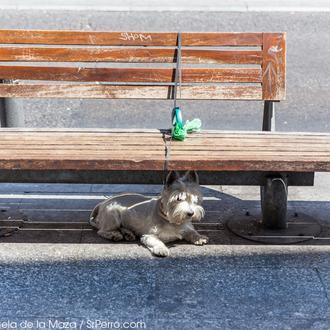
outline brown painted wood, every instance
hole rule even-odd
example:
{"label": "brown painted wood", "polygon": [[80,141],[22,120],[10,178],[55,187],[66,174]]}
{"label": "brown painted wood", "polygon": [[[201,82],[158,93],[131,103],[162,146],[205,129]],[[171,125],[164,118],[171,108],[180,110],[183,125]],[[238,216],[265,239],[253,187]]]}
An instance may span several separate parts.
{"label": "brown painted wood", "polygon": [[[53,169],[100,170],[162,170],[165,159],[165,142],[162,134],[156,130],[146,130],[142,132],[130,130],[93,132],[84,130],[72,132],[67,132],[63,130],[54,130],[50,132],[38,129],[34,130],[1,129],[2,138],[0,142],[0,169],[32,169],[49,170]],[[198,170],[221,171],[276,171],[301,172],[330,171],[330,134],[278,133],[240,132],[202,132],[190,135],[185,142],[172,141],[169,162],[169,169],[184,170],[193,169]]]}
{"label": "brown painted wood", "polygon": [[[0,128],[1,138],[14,138],[18,136],[31,138],[35,137],[50,138],[66,138],[69,133],[71,138],[86,139],[97,139],[102,140],[108,137],[112,139],[125,139],[129,137],[144,137],[142,138],[152,137],[156,134],[162,134],[164,131],[164,139],[169,139],[169,129],[164,130],[150,129],[130,129],[80,128]],[[251,143],[262,142],[268,145],[275,143],[280,143],[286,139],[290,139],[291,143],[296,143],[329,144],[330,133],[296,132],[298,133],[284,132],[240,131],[228,131],[204,130],[199,133],[190,134],[188,139],[185,140],[183,145],[190,143],[197,143],[197,141],[206,142],[210,142],[225,141],[225,143],[234,143],[235,141]]]}
{"label": "brown painted wood", "polygon": [[[129,170],[138,169],[142,170],[163,169],[164,159],[164,143],[162,133],[156,130],[134,133],[130,136],[130,132],[120,134],[123,139],[121,143],[130,141],[135,145],[127,150],[127,148],[113,147],[116,141],[118,135],[114,133],[108,136],[106,132],[102,133],[103,137],[108,137],[108,144],[106,149],[93,148],[85,150],[79,147],[79,143],[75,144],[74,139],[85,137],[93,138],[93,133],[86,134],[74,133],[59,133],[60,137],[59,141],[56,133],[48,135],[46,132],[39,133],[27,132],[4,134],[5,138],[2,142],[0,149],[0,168],[5,169],[21,169],[25,168],[36,169],[65,168],[78,169],[84,167],[87,169],[96,169],[101,167],[123,169]],[[39,147],[32,149],[16,140],[17,146],[21,146],[21,150],[10,148],[10,144],[20,137],[25,142],[30,141],[30,146],[39,144]],[[62,147],[58,148],[51,144],[58,140]],[[71,150],[64,147],[67,142],[75,149]],[[9,138],[10,143],[6,145],[5,140]],[[152,151],[149,147],[150,144],[154,146]],[[64,136],[65,141],[61,140]],[[147,138],[143,137],[147,134]]]}
{"label": "brown painted wood", "polygon": [[262,33],[230,33],[232,32],[224,33],[213,32],[209,33],[182,33],[182,45],[185,46],[246,46],[262,46]]}
{"label": "brown painted wood", "polygon": [[[147,147],[142,146],[131,143],[126,143],[123,141],[116,141],[110,147],[108,143],[83,143],[78,141],[74,144],[68,144],[57,142],[58,143],[40,144],[38,141],[34,144],[23,140],[19,145],[12,143],[0,143],[1,148],[5,145],[6,149],[17,150],[21,150],[23,144],[25,149],[40,151],[38,150],[49,150],[50,146],[54,150],[76,150],[78,145],[80,150],[102,151],[106,150],[121,151],[124,149],[127,151],[132,150],[136,150],[137,146],[141,151],[149,151],[152,153],[159,150],[160,145],[154,144]],[[305,155],[329,155],[330,149],[326,150],[321,147],[311,150],[311,145],[307,145],[302,148],[296,149],[293,147],[288,147],[283,150],[280,145],[272,147],[266,147],[260,150],[260,146],[246,146],[213,146],[211,152],[217,154],[224,151],[227,153],[231,152],[243,155],[242,148],[244,147],[244,151],[249,153],[253,151],[256,154],[273,154],[274,151],[278,151],[278,154],[286,154],[293,155],[297,154],[302,156]],[[206,154],[210,151],[205,151],[202,145],[192,146],[191,145],[183,148],[177,148],[178,155],[184,152],[190,153],[191,152],[195,152],[201,154]],[[172,154],[176,156],[176,153]]]}
{"label": "brown painted wood", "polygon": [[0,43],[5,44],[34,44],[57,45],[87,45],[110,46],[123,46],[127,45],[132,46],[175,46],[177,41],[177,33],[162,33],[140,32],[104,32],[57,30],[0,30]]}
{"label": "brown painted wood", "polygon": [[293,159],[289,160],[286,158],[282,159],[278,159],[275,163],[273,159],[266,159],[253,160],[249,159],[235,160],[222,159],[214,160],[197,159],[191,160],[172,160],[168,165],[168,170],[198,170],[202,168],[208,168],[209,171],[240,171],[244,168],[244,171],[263,171],[280,172],[282,171],[295,172],[299,171],[304,172],[326,172],[330,171],[329,160],[325,161],[319,160],[318,161],[312,160],[302,161],[304,160],[297,161]]}
{"label": "brown painted wood", "polygon": [[263,88],[263,100],[284,100],[286,91],[285,89],[286,83],[286,33],[263,33],[263,62],[262,66],[263,76],[263,80],[262,84]]}
{"label": "brown painted wood", "polygon": [[163,170],[164,159],[153,159],[152,157],[148,159],[139,157],[127,159],[104,159],[100,160],[64,159],[59,160],[46,158],[24,159],[22,157],[15,160],[0,159],[0,169],[29,170],[33,170],[37,169],[44,170],[56,170],[60,169],[73,170],[79,170],[83,169],[88,170],[128,170],[159,170],[159,171]]}
{"label": "brown painted wood", "polygon": [[[155,32],[106,32],[47,30],[0,30],[0,44],[34,44],[57,45],[92,45],[115,46],[177,46],[177,33]],[[182,34],[182,46],[262,46],[262,33],[221,33],[215,32],[193,33],[186,32]]]}
{"label": "brown painted wood", "polygon": [[[143,63],[171,63],[175,62],[178,33],[148,32],[112,32],[25,30],[0,30],[0,44],[21,44],[30,46],[22,47],[0,47],[0,60],[4,61],[79,62],[120,62]],[[44,80],[51,81],[140,83],[148,85],[148,83],[169,83],[174,81],[175,69],[153,68],[110,68],[14,66],[0,66],[0,79],[7,80]],[[57,97],[80,98],[144,98],[167,99],[172,95],[167,87],[161,86],[154,88],[139,88],[130,86],[119,88],[115,86],[82,85],[73,84],[69,86],[65,85],[12,85],[6,84],[0,88],[0,96],[5,97]],[[265,94],[265,69],[263,74],[259,68],[186,68],[182,70],[182,83],[263,83],[263,94]],[[261,64],[265,65],[265,46],[262,51],[256,50],[228,50],[192,49],[182,48],[182,62],[188,64]],[[182,47],[255,46],[260,47],[268,39],[264,36],[276,34],[248,33],[190,33],[184,32],[182,36]],[[218,86],[188,87],[182,88],[182,99],[233,99],[260,100],[262,96],[260,86]],[[156,46],[160,47],[164,46],[173,48],[120,48],[110,49],[99,46]],[[29,45],[43,45],[61,45],[65,47],[35,47]],[[86,47],[69,47],[65,45],[84,46]]]}
{"label": "brown painted wood", "polygon": [[[68,148],[80,146],[93,149],[94,148],[108,148],[119,149],[124,146],[128,148],[134,148],[137,146],[141,149],[152,149],[153,147],[157,148],[164,144],[156,144],[153,140],[145,138],[142,140],[149,146],[140,145],[133,142],[128,142],[124,140],[112,140],[106,139],[99,141],[95,140],[89,141],[85,141],[72,139],[71,143],[66,143],[65,139],[56,139],[54,142],[50,137],[50,141],[46,143],[36,139],[31,139],[27,140],[23,139],[20,141],[6,139],[0,143],[1,148],[22,148],[22,145],[31,147],[31,149],[38,148],[43,145],[49,147],[51,144],[55,148]],[[278,151],[279,152],[290,152],[303,154],[306,152],[309,154],[317,153],[318,154],[325,152],[326,153],[330,153],[330,148],[325,145],[321,145],[311,151],[310,152],[312,144],[303,144],[295,149],[293,145],[285,147],[279,143],[273,146],[268,146],[260,144],[253,145],[241,144],[241,145],[237,143],[233,145],[228,144],[226,145],[210,145],[209,147],[212,152],[222,151],[235,152],[237,151],[243,154],[242,149],[249,151],[254,151],[258,153]],[[191,150],[200,151],[204,151],[208,152],[206,144],[188,144],[184,146],[177,146],[176,149],[178,152],[193,151]]]}
{"label": "brown painted wood", "polygon": [[[0,97],[47,98],[95,98],[106,99],[110,98],[119,99],[167,99],[172,98],[171,87],[163,86],[118,86],[94,84],[21,84],[0,84]],[[234,85],[230,86],[215,86],[200,85],[196,86],[182,86],[177,99],[196,100],[230,100],[262,100],[262,90],[261,85],[255,86]]]}
{"label": "brown painted wood", "polygon": [[[35,132],[46,134],[52,134],[52,132],[63,133],[61,134],[72,133],[82,133],[87,134],[91,133],[95,135],[109,134],[124,135],[133,133],[143,135],[152,135],[156,133],[160,133],[159,129],[130,128],[67,128],[61,127],[51,128],[53,127],[48,128],[44,128],[40,127],[36,128],[19,127],[21,128],[13,127],[7,127],[5,128],[0,128],[0,132],[5,133],[9,133],[9,134],[13,133],[22,132],[34,134]],[[206,132],[211,132],[210,130]]]}
{"label": "brown painted wood", "polygon": [[[278,149],[283,151],[290,150],[300,151],[305,149],[311,152],[317,150],[330,151],[329,135],[320,136],[297,134],[279,134],[274,137],[270,135],[264,135],[253,134],[248,135],[243,132],[237,132],[235,137],[231,137],[224,133],[222,138],[220,134],[212,134],[202,133],[189,135],[187,139],[183,143],[173,142],[178,149],[202,149],[226,148],[230,149],[242,147],[257,149],[261,151],[265,149]],[[163,139],[157,138],[163,134],[157,131],[152,133],[128,131],[130,132],[113,132],[97,133],[80,131],[64,132],[54,130],[49,132],[45,131],[27,131],[21,130],[11,131],[1,130],[1,136],[0,143],[5,145],[9,144],[18,145],[22,143],[34,145],[39,144],[57,144],[62,146],[79,144],[84,145],[107,145],[111,146],[112,143],[130,145],[140,145],[147,148],[152,144],[163,145]],[[286,139],[290,139],[289,143],[285,143]],[[310,150],[312,145],[314,150]],[[165,140],[169,140],[166,136]]]}
{"label": "brown painted wood", "polygon": [[[141,82],[145,83],[152,82],[166,83],[174,81],[175,69],[169,69],[133,68],[99,68],[65,67],[45,67],[23,66],[0,66],[0,79],[29,80],[75,81],[80,81],[89,82],[93,81],[104,82]],[[247,82],[254,83],[261,82],[261,70],[252,68],[221,68],[217,69],[199,68],[182,69],[182,83],[203,82]]]}
{"label": "brown painted wood", "polygon": [[[116,48],[112,49],[84,47],[74,48],[63,47],[61,48],[21,47],[0,47],[0,61],[11,61],[62,62],[118,62],[141,63],[171,63],[176,62],[176,50],[164,48],[163,49],[145,48]],[[210,64],[214,63],[223,64],[262,64],[262,51],[239,51],[182,49],[182,63],[191,64]]]}
{"label": "brown painted wood", "polygon": [[[125,128],[52,128],[24,128],[11,127],[7,128],[0,128],[1,134],[5,133],[12,134],[24,132],[24,134],[31,134],[38,133],[46,135],[50,135],[54,133],[61,134],[73,133],[98,135],[99,136],[111,134],[121,136],[128,134],[151,135],[161,132],[157,129],[147,129]],[[304,132],[278,132],[256,131],[231,131],[227,130],[223,131],[215,130],[205,130],[189,135],[190,139],[206,137],[220,137],[239,138],[236,133],[244,134],[244,139],[262,136],[263,139],[282,138],[286,136],[290,136],[290,138],[301,139],[313,137],[313,139],[317,138],[326,140],[330,137],[330,133]],[[166,134],[171,131],[168,129],[163,130]]]}

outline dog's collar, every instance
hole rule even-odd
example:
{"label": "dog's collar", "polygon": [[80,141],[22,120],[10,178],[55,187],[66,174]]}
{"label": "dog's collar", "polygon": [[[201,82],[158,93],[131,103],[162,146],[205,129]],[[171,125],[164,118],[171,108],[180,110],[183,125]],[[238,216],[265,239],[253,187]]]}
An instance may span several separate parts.
{"label": "dog's collar", "polygon": [[159,206],[159,212],[160,216],[166,220],[167,220],[167,214],[164,212],[162,203],[160,201]]}

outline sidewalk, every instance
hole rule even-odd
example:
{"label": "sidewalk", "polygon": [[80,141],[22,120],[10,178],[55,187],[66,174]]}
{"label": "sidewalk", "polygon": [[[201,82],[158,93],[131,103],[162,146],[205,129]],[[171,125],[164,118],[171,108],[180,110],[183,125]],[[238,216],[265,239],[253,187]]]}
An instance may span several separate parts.
{"label": "sidewalk", "polygon": [[0,312],[0,321],[11,320],[17,322],[51,322],[68,321],[82,325],[81,329],[90,329],[88,321],[102,320],[110,322],[143,321],[148,329],[306,329],[330,329],[330,244],[330,215],[329,174],[318,174],[315,187],[291,188],[289,192],[290,202],[290,212],[303,212],[318,219],[323,227],[321,238],[294,245],[264,245],[241,239],[227,231],[225,223],[229,218],[247,211],[253,216],[260,213],[257,187],[204,187],[206,218],[198,227],[201,232],[210,236],[210,244],[202,247],[179,243],[171,246],[171,257],[164,259],[152,257],[146,249],[135,243],[115,244],[99,238],[94,231],[84,230],[83,226],[73,229],[74,225],[82,221],[86,223],[91,208],[106,196],[124,191],[138,191],[152,196],[158,193],[160,186],[86,185],[13,185],[1,184],[1,219],[16,218],[47,223],[51,221],[71,223],[71,228],[42,230],[30,228],[1,238],[0,261],[0,290],[2,298]]}

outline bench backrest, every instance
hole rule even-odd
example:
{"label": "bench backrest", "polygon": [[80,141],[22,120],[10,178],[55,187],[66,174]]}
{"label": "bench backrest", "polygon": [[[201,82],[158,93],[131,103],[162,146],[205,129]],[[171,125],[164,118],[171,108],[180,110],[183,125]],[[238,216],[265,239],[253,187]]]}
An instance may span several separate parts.
{"label": "bench backrest", "polygon": [[[178,33],[123,32],[50,31],[26,30],[0,30],[0,78],[3,82],[0,86],[0,97],[93,98],[130,98],[167,99],[173,97],[173,84],[175,77],[175,66],[177,54]],[[281,100],[285,98],[286,41],[284,33],[182,33],[181,78],[182,85],[178,99],[210,99]]]}

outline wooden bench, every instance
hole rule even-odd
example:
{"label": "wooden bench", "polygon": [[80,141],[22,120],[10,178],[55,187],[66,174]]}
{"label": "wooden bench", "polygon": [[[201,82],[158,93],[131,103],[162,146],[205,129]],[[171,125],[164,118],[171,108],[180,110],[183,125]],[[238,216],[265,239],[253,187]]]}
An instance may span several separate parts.
{"label": "wooden bench", "polygon": [[[286,38],[284,33],[181,33],[180,37],[182,42],[181,63],[181,89],[177,99],[188,100],[249,100],[264,101],[263,132],[204,131],[189,136],[184,142],[170,141],[170,108],[169,113],[169,125],[162,130],[58,129],[33,129],[1,128],[0,171],[0,182],[114,183],[162,183],[165,161],[169,170],[198,170],[201,184],[260,185],[262,194],[263,221],[266,226],[276,228],[286,228],[287,185],[313,185],[314,171],[330,171],[330,135],[305,133],[274,133],[274,103],[285,99],[286,51]],[[27,30],[0,30],[0,80],[0,98],[39,98],[162,99],[173,99],[173,90],[178,50],[178,33],[120,32],[47,31]],[[109,63],[121,63],[121,67],[109,67]],[[139,63],[133,67],[122,63]],[[66,65],[49,62],[70,62]],[[103,67],[95,63],[106,63]]]}

